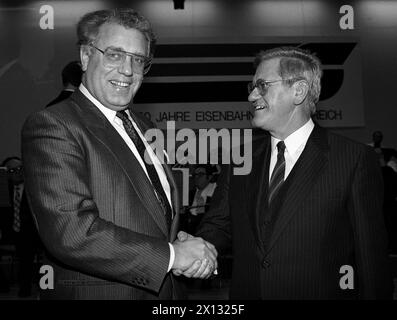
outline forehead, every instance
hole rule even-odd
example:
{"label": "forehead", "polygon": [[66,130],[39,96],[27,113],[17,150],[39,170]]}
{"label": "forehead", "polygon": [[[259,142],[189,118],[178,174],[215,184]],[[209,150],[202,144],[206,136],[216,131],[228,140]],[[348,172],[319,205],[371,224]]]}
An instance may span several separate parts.
{"label": "forehead", "polygon": [[201,167],[194,170],[195,174],[202,173],[206,174],[206,169],[205,168],[201,168]]}
{"label": "forehead", "polygon": [[260,63],[256,70],[255,76],[255,80],[260,78],[264,80],[275,80],[280,78],[278,71],[279,69],[279,64],[280,58],[274,58],[266,60],[265,60]]}
{"label": "forehead", "polygon": [[135,53],[145,54],[148,46],[147,41],[143,33],[138,30],[131,28],[126,28],[120,25],[113,23],[105,23],[100,27],[97,39],[97,44],[104,49],[108,47],[112,47],[119,48],[125,51]]}

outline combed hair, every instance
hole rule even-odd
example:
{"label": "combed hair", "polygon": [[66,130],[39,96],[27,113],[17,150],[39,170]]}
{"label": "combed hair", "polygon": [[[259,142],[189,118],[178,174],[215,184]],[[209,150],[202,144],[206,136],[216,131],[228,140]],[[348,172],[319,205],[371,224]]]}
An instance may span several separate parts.
{"label": "combed hair", "polygon": [[150,22],[143,16],[136,11],[130,8],[116,8],[118,9],[100,10],[88,13],[81,18],[77,25],[78,46],[92,44],[96,39],[100,27],[105,23],[115,23],[129,29],[135,29],[143,33],[149,44],[149,57],[153,57],[156,41],[156,37],[152,29]]}
{"label": "combed hair", "polygon": [[20,157],[16,156],[10,156],[12,157],[8,157],[1,162],[0,167],[2,167],[6,166],[7,163],[12,160],[17,160],[22,161]]}
{"label": "combed hair", "polygon": [[[308,51],[294,47],[281,47],[259,52],[256,57],[254,63],[256,69],[263,61],[275,58],[280,58],[279,63],[279,74],[282,79],[300,79],[305,80],[309,83],[308,97],[308,101],[311,114],[316,113],[316,105],[319,100],[321,89],[321,83],[322,69],[320,60],[313,54]],[[293,81],[288,84],[292,85]]]}

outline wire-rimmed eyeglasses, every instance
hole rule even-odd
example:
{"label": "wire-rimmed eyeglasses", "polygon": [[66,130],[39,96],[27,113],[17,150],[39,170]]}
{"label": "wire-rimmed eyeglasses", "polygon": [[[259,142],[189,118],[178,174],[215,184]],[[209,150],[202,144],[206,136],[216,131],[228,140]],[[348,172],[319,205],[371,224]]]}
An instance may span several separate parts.
{"label": "wire-rimmed eyeglasses", "polygon": [[91,44],[89,45],[102,53],[104,57],[103,62],[104,67],[113,68],[118,68],[123,65],[128,55],[131,57],[132,64],[132,68],[134,73],[141,74],[145,75],[149,70],[151,65],[152,59],[144,56],[128,52],[115,48],[109,47],[104,50],[102,50],[95,46]]}
{"label": "wire-rimmed eyeglasses", "polygon": [[268,88],[272,85],[279,82],[285,82],[283,81],[293,82],[299,80],[299,78],[282,79],[276,80],[265,80],[260,78],[253,82],[248,83],[248,94],[249,94],[257,88],[259,92],[260,95],[264,96],[267,92]]}
{"label": "wire-rimmed eyeglasses", "polygon": [[23,171],[23,166],[17,166],[19,167],[11,168],[7,169],[7,173],[10,174],[17,174]]}

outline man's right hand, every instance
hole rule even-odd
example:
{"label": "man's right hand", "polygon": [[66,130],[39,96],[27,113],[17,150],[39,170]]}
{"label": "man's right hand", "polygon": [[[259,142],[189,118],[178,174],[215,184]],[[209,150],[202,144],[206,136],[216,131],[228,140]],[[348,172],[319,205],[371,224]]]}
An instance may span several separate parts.
{"label": "man's right hand", "polygon": [[186,233],[180,233],[177,240],[173,244],[175,252],[175,259],[172,268],[174,274],[178,275],[183,274],[188,277],[203,278],[201,279],[208,278],[217,268],[217,252],[214,246],[200,238],[194,237]]}

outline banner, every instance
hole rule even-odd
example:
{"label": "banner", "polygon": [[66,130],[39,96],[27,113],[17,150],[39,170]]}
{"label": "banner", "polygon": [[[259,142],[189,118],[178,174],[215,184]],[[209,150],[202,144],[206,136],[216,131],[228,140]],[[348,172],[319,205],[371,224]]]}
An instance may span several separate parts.
{"label": "banner", "polygon": [[322,60],[323,68],[322,89],[315,119],[324,127],[357,127],[364,126],[363,101],[360,48],[357,40],[347,39],[335,39],[306,37],[298,39],[294,38],[270,39],[246,39],[240,42],[226,43],[214,43],[214,39],[189,44],[178,39],[178,43],[160,44],[156,51],[153,65],[135,99],[133,108],[150,119],[160,128],[166,128],[166,121],[176,121],[176,128],[250,128],[253,115],[253,109],[247,100],[248,96],[247,85],[254,75],[253,58],[259,51],[282,46],[297,46],[315,53]]}

